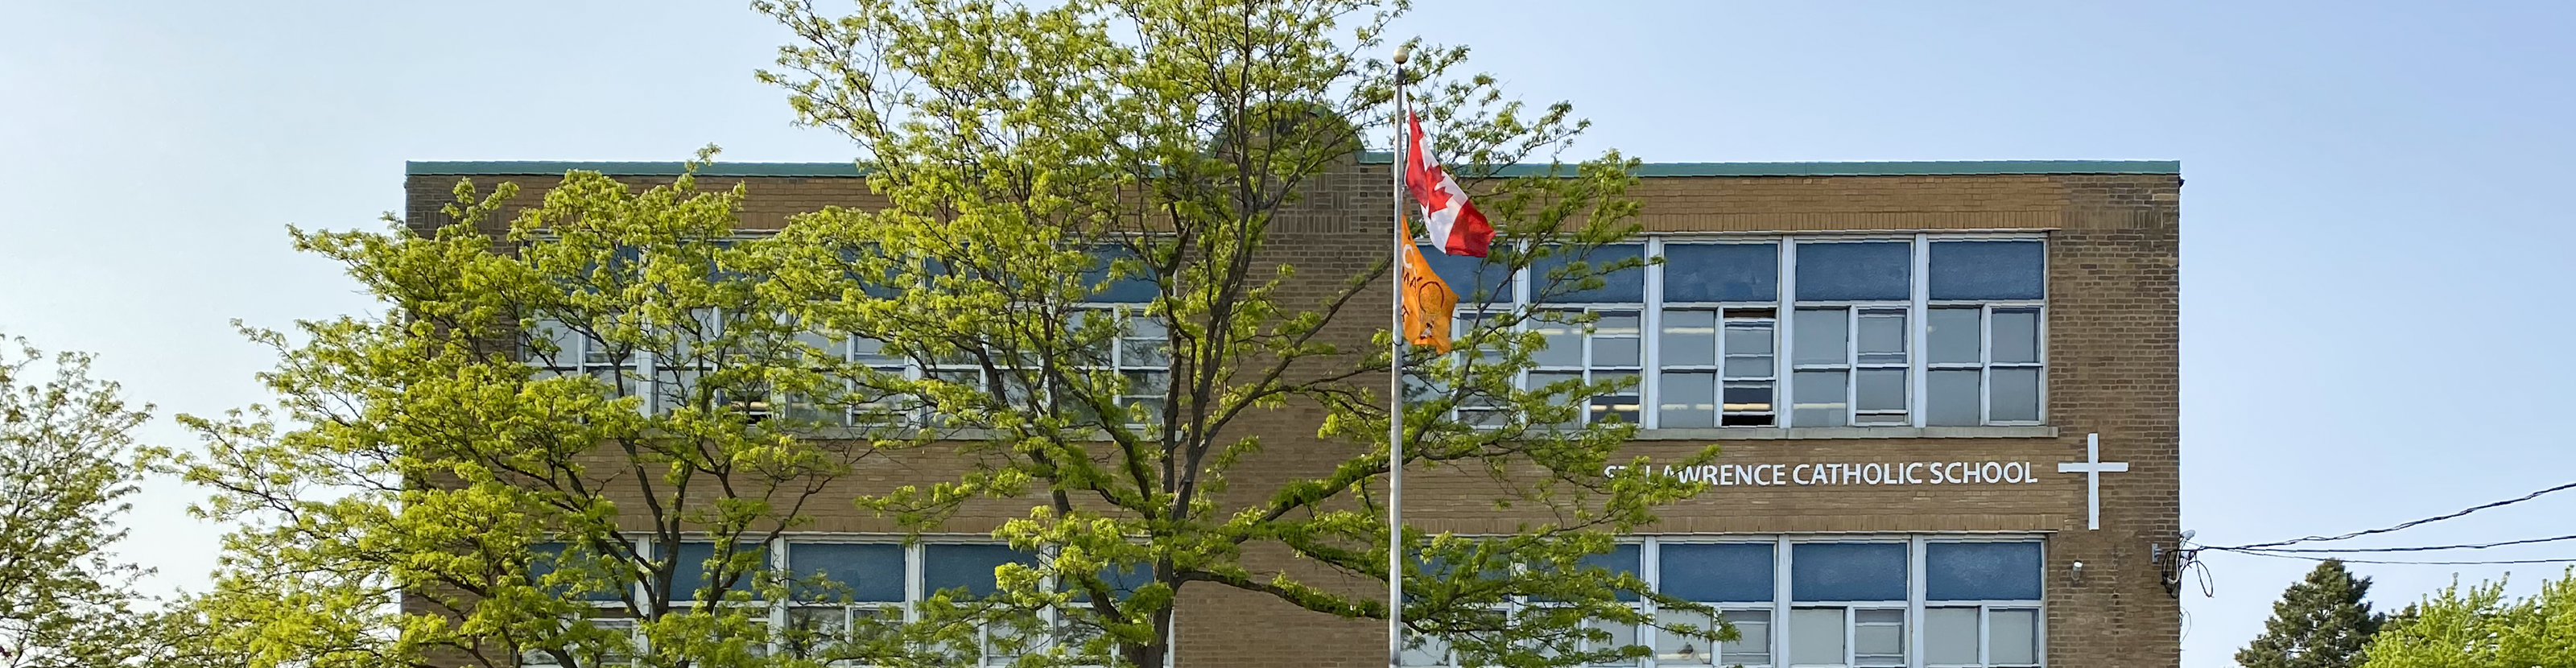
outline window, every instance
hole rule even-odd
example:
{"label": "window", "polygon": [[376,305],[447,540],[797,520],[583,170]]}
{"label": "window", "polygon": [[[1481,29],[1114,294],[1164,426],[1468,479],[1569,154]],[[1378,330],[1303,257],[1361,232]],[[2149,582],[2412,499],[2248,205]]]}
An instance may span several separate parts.
{"label": "window", "polygon": [[590,375],[599,379],[604,386],[612,388],[618,397],[636,395],[639,376],[636,372],[635,356],[631,350],[617,349],[588,334],[555,320],[542,320],[537,323],[532,339],[544,342],[544,346],[531,345],[524,358],[541,368],[540,376]]}
{"label": "window", "polygon": [[1644,362],[1643,319],[1646,273],[1642,268],[1621,269],[1601,275],[1603,286],[1582,290],[1571,267],[1581,261],[1591,274],[1610,263],[1643,256],[1643,244],[1612,244],[1598,247],[1583,255],[1550,255],[1534,261],[1530,271],[1531,299],[1550,305],[1525,325],[1543,336],[1547,347],[1533,353],[1534,369],[1528,373],[1527,387],[1536,388],[1574,379],[1591,383],[1620,382],[1627,388],[1612,394],[1582,398],[1577,423],[1600,423],[1613,419],[1636,425],[1642,418],[1641,376]]}
{"label": "window", "polygon": [[1659,374],[1656,387],[1658,428],[1694,428],[1720,426],[1770,426],[1775,424],[1774,394],[1777,388],[1776,341],[1778,243],[1682,244],[1664,243],[1659,338]]}
{"label": "window", "polygon": [[2035,241],[1948,241],[1930,243],[1927,332],[1927,423],[1938,427],[1992,424],[2039,424],[2042,419],[2044,359],[2041,348],[2044,247]]}
{"label": "window", "polygon": [[1642,358],[1639,312],[1632,310],[1591,310],[1592,322],[1581,322],[1585,313],[1568,309],[1545,313],[1528,325],[1543,335],[1548,346],[1532,355],[1536,367],[1528,373],[1530,387],[1537,388],[1564,381],[1594,382],[1631,381],[1622,393],[1584,398],[1584,411],[1575,419],[1585,423],[1600,423],[1613,418],[1632,424],[1640,420],[1640,401],[1634,381],[1640,373]]}
{"label": "window", "polygon": [[[1435,271],[1463,296],[1459,328],[1468,330],[1497,307],[1539,303],[1525,325],[1547,342],[1521,386],[1534,388],[1561,381],[1637,379],[1635,392],[1581,399],[1578,423],[1618,418],[1652,428],[2044,425],[2045,242],[2032,235],[1919,234],[1908,238],[1820,236],[1738,241],[1665,236],[1636,244],[1606,244],[1585,257],[1546,256],[1518,276],[1477,259],[1426,253]],[[1648,270],[1611,272],[1597,289],[1577,289],[1561,280],[1571,262],[1606,263],[1643,250],[1664,260]],[[1494,402],[1471,402],[1458,410],[1461,419],[1485,426],[1508,422]]]}
{"label": "window", "polygon": [[1800,305],[1792,320],[1793,401],[1792,426],[1910,425],[1908,394],[1907,313],[1911,306],[1912,243],[1873,240],[1869,242],[1803,242],[1796,244],[1796,298]]}
{"label": "window", "polygon": [[[1659,592],[1719,608],[1722,618],[1736,626],[1740,639],[1711,647],[1696,639],[1678,636],[1660,637],[1656,645],[1656,665],[1713,665],[1758,667],[1772,665],[1770,624],[1775,593],[1774,543],[1686,543],[1666,542],[1659,545]],[[1708,628],[1710,621],[1694,612],[1663,611],[1656,616],[1665,625]]]}
{"label": "window", "polygon": [[[1650,565],[1641,578],[1662,594],[1712,607],[1739,632],[1739,639],[1715,644],[1660,630],[1664,628],[1713,628],[1709,616],[1675,609],[1648,610],[1657,624],[1613,631],[1614,639],[1652,647],[1652,666],[1744,666],[1752,668],[1892,668],[1913,665],[1912,631],[1922,628],[1924,664],[1941,668],[2035,668],[2042,663],[2041,543],[2027,538],[1946,539],[1920,536],[1875,536],[1802,539],[1791,537],[1728,536],[1646,537],[1587,561],[1617,571]],[[1444,639],[1430,636],[1404,652],[1400,663],[1409,666],[1455,666],[1457,661]],[[1911,588],[1909,569],[1921,565],[1924,586]]]}

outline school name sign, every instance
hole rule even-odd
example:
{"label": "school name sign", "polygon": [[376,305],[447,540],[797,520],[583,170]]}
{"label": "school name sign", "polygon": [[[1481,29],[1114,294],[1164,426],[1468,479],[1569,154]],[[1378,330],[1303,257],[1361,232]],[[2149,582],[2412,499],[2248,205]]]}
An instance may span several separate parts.
{"label": "school name sign", "polygon": [[[1859,485],[1982,485],[2037,483],[2032,463],[2020,461],[1951,461],[1947,462],[1782,463],[1720,464],[1644,467],[1655,474],[1677,478],[1686,482],[1704,482],[1714,486],[1836,486]],[[1604,468],[1604,475],[1623,475],[1630,466],[1612,465]]]}

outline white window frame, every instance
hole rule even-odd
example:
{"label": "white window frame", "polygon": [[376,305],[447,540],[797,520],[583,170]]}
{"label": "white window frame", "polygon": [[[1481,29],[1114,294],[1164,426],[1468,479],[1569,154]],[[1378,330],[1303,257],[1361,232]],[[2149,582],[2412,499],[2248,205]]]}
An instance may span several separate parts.
{"label": "white window frame", "polygon": [[[1769,602],[1706,602],[1719,610],[1762,611],[1769,613],[1768,641],[1772,663],[1767,668],[1827,668],[1856,666],[1858,610],[1893,610],[1902,614],[1901,642],[1907,668],[1976,668],[1972,666],[1927,665],[1925,632],[1926,608],[1980,606],[1980,660],[1990,660],[1992,610],[2032,610],[2035,664],[1993,664],[1997,668],[2044,668],[2047,664],[2049,590],[2046,575],[2049,535],[2045,533],[1939,533],[1781,534],[1663,534],[1628,537],[1620,543],[1641,545],[1638,577],[1659,590],[1663,579],[1661,546],[1675,544],[1758,544],[1772,547],[1772,594]],[[1926,556],[1931,543],[2040,543],[2042,598],[2023,600],[1929,601],[1926,589]],[[1806,543],[1856,543],[1902,544],[1906,554],[1906,598],[1893,600],[1796,601],[1793,595],[1793,546]],[[1790,664],[1792,611],[1801,608],[1839,608],[1843,614],[1841,664]],[[1599,664],[1605,668],[1669,668],[1713,665],[1725,655],[1713,654],[1709,663],[1658,661],[1653,655],[1625,664]],[[1425,645],[1443,648],[1443,664],[1404,663],[1414,668],[1460,668],[1455,655],[1441,639],[1428,638]],[[1660,647],[1661,632],[1651,625],[1640,625],[1633,642],[1648,647]],[[1650,620],[1661,612],[1649,597],[1635,604]],[[1500,610],[1513,610],[1533,603],[1517,599]]]}

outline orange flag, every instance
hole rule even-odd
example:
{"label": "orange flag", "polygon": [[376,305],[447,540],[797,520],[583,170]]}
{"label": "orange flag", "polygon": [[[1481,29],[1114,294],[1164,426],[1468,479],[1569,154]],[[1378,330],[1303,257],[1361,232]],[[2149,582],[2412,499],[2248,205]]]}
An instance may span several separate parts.
{"label": "orange flag", "polygon": [[1404,248],[1405,261],[1403,270],[1404,292],[1404,336],[1411,344],[1432,346],[1441,353],[1449,352],[1452,344],[1451,331],[1454,310],[1459,298],[1432,269],[1416,246],[1407,243]]}

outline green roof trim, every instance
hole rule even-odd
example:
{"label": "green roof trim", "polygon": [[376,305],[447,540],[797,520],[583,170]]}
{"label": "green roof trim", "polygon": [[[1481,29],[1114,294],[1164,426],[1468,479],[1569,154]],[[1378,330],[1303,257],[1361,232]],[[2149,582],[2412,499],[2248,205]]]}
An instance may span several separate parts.
{"label": "green roof trim", "polygon": [[[571,170],[592,171],[615,176],[679,176],[686,170],[683,162],[608,161],[600,162],[569,161],[407,161],[406,175],[538,175],[559,176]],[[752,162],[716,162],[703,166],[697,174],[710,177],[857,177],[862,175],[854,163]]]}
{"label": "green roof trim", "polygon": [[[2180,174],[2180,161],[2128,160],[2005,160],[1997,161],[1908,161],[1641,163],[1636,174],[1641,177],[1762,176],[1885,176],[2070,174]],[[1542,174],[1549,166],[1525,163],[1500,167],[1492,175],[1508,177]],[[1365,164],[1391,164],[1391,152],[1365,152],[1359,160]],[[1570,163],[1565,166],[1569,172],[1576,166]]]}
{"label": "green roof trim", "polygon": [[[2124,160],[2009,160],[1993,161],[1643,163],[1637,168],[1639,177],[1769,177],[2116,174],[2180,175],[2180,161]],[[406,175],[559,175],[572,170],[594,171],[615,176],[679,176],[685,165],[677,162],[474,161],[407,161]],[[710,177],[857,177],[862,175],[854,163],[800,163],[720,162],[704,166],[697,174]],[[1543,174],[1547,165],[1517,164],[1498,168],[1492,175],[1507,177]],[[1388,164],[1392,156],[1383,152],[1367,152],[1359,157],[1363,164]]]}

